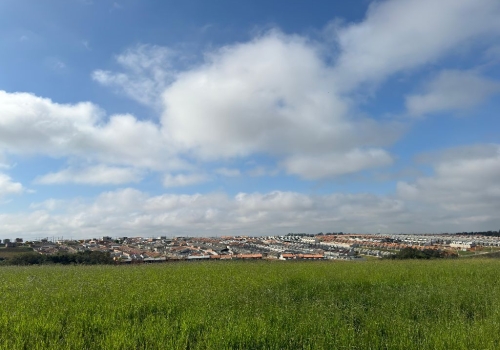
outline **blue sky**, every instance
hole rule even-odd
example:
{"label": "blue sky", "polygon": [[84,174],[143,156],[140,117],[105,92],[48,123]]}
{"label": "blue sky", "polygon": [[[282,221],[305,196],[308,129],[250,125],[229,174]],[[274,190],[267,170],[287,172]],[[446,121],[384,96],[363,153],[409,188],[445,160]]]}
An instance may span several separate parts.
{"label": "blue sky", "polygon": [[496,0],[455,0],[315,1],[174,1],[8,0],[0,2],[0,229],[5,238],[59,236],[69,237],[159,235],[282,234],[290,232],[450,232],[500,229],[500,122],[498,116],[500,102],[500,3]]}

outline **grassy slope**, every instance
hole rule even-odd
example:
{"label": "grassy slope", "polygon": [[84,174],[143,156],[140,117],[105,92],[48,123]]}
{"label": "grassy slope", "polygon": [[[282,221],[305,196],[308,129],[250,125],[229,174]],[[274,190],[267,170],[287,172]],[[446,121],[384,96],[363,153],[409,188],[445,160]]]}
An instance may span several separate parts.
{"label": "grassy slope", "polygon": [[234,262],[178,263],[152,266],[44,267],[5,267],[0,269],[0,349],[299,349],[496,349],[500,341],[500,262],[488,259],[460,260],[451,261],[373,261],[360,263],[340,262]]}

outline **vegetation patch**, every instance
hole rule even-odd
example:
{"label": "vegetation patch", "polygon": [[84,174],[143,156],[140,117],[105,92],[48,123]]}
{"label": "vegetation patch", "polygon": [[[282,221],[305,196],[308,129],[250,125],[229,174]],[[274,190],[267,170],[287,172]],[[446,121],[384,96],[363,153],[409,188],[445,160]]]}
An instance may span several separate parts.
{"label": "vegetation patch", "polygon": [[422,250],[410,247],[407,247],[402,249],[394,254],[387,257],[387,259],[397,259],[401,260],[406,259],[432,259],[451,258],[455,258],[459,255],[453,252],[430,249],[424,249]]}
{"label": "vegetation patch", "polygon": [[497,349],[500,342],[500,262],[493,259],[442,259],[438,260],[384,260],[359,263],[323,261],[294,263],[284,262],[209,262],[127,266],[5,266],[0,269],[0,349]]}
{"label": "vegetation patch", "polygon": [[98,251],[86,251],[74,253],[59,253],[50,255],[42,254],[33,251],[28,253],[24,252],[18,252],[7,257],[2,261],[0,261],[0,264],[5,265],[33,265],[56,264],[68,265],[73,264],[93,265],[102,264],[113,264],[114,262],[109,253]]}
{"label": "vegetation patch", "polygon": [[0,260],[12,258],[13,257],[22,254],[33,252],[33,249],[29,247],[10,247],[6,248],[4,247],[0,247]]}

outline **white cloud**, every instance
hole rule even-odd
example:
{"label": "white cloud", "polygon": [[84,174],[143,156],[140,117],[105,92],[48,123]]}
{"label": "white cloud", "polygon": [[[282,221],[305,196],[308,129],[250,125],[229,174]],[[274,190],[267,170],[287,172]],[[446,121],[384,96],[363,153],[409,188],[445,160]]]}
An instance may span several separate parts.
{"label": "white cloud", "polygon": [[163,183],[164,187],[168,188],[173,187],[183,187],[197,184],[209,181],[211,179],[207,175],[203,174],[179,174],[175,175],[167,174],[164,176]]}
{"label": "white cloud", "polygon": [[0,214],[0,229],[7,235],[14,235],[21,232],[26,235],[59,235],[79,237],[88,237],[106,234],[117,235],[142,235],[147,236],[159,234],[201,236],[227,234],[285,234],[289,232],[315,232],[337,230],[367,231],[380,223],[381,217],[394,217],[405,211],[402,201],[364,194],[356,195],[341,195],[309,196],[293,192],[241,193],[231,197],[221,193],[185,195],[164,194],[157,196],[149,196],[132,188],[102,193],[91,204],[79,201],[55,202],[46,202],[33,206],[34,211],[23,214]]}
{"label": "white cloud", "polygon": [[184,168],[185,164],[176,158],[174,151],[162,134],[159,126],[152,122],[139,120],[130,115],[112,115],[107,121],[104,112],[92,103],[86,102],[75,104],[57,104],[48,99],[42,98],[26,93],[8,93],[0,90],[0,150],[15,154],[37,154],[55,157],[77,157],[98,162],[152,169],[157,170],[173,170]]}
{"label": "white cloud", "polygon": [[[196,194],[172,194],[150,195],[134,189],[125,189],[102,193],[90,202],[79,199],[67,201],[51,199],[42,203],[34,203],[30,212],[14,214],[0,214],[0,230],[8,235],[22,234],[29,235],[59,235],[85,237],[107,234],[118,235],[196,235],[201,236],[227,234],[282,234],[290,232],[318,232],[322,231],[371,232],[380,230],[384,232],[459,232],[473,230],[492,229],[500,226],[500,188],[498,182],[500,175],[500,145],[474,145],[468,150],[464,148],[449,150],[434,158],[435,175],[422,177],[411,183],[400,182],[397,187],[397,194],[381,196],[366,193],[311,195],[294,192],[273,191],[266,193],[242,193],[232,196],[222,193]],[[181,177],[171,177],[177,184],[182,183]]]}
{"label": "white cloud", "polygon": [[398,182],[398,193],[401,198],[409,201],[413,201],[425,206],[434,205],[435,212],[447,216],[452,220],[459,222],[474,217],[483,217],[485,222],[494,222],[499,219],[498,214],[500,210],[500,161],[500,145],[477,145],[469,147],[462,147],[444,152],[436,158],[433,176],[419,177],[414,183]]}
{"label": "white cloud", "polygon": [[392,164],[393,160],[391,156],[385,151],[381,149],[355,149],[348,152],[336,154],[334,153],[318,156],[292,156],[285,160],[283,164],[289,173],[293,174],[297,174],[307,179],[318,179],[338,175],[353,173],[366,169],[384,166]]}
{"label": "white cloud", "polygon": [[[287,35],[274,31],[248,42],[225,47],[210,54],[205,64],[181,74],[164,92],[165,113],[162,120],[163,130],[169,139],[176,141],[180,149],[189,149],[190,153],[205,161],[221,158],[242,157],[261,152],[285,159],[285,165],[294,163],[295,158],[337,158],[344,154],[348,158],[361,153],[360,146],[380,146],[391,142],[400,131],[393,125],[379,123],[369,119],[349,117],[349,101],[337,94],[330,67],[323,61],[319,49],[303,37]],[[358,171],[375,166],[371,150],[366,156],[358,157],[356,166],[349,166],[340,171],[331,167],[324,167],[315,178],[333,176],[351,171]],[[296,165],[291,172],[308,178],[310,171]]]}
{"label": "white cloud", "polygon": [[104,70],[97,70],[92,73],[92,79],[103,85],[111,87],[142,104],[155,106],[159,101],[159,97],[168,84],[173,81],[175,74],[172,62],[176,59],[177,53],[169,48],[153,45],[147,45],[143,44],[130,48],[116,57],[117,63],[124,69],[124,73],[116,73]]}
{"label": "white cloud", "polygon": [[[166,48],[141,45],[132,48],[116,58],[125,72],[94,71],[93,78],[103,84],[115,87],[137,101],[157,107],[160,94],[163,111],[161,120],[163,133],[178,151],[202,162],[261,154],[274,156],[287,172],[311,179],[330,177],[390,164],[391,156],[382,148],[393,143],[402,133],[402,127],[355,115],[349,92],[364,82],[380,82],[397,72],[416,68],[438,60],[458,48],[471,43],[476,39],[483,38],[485,43],[500,34],[500,4],[495,0],[445,0],[436,2],[431,0],[390,0],[372,3],[364,20],[358,23],[342,26],[337,25],[334,33],[338,56],[330,60],[325,57],[325,51],[331,56],[332,42],[317,43],[304,36],[284,34],[275,30],[256,37],[252,41],[229,45],[205,53],[203,63],[185,68],[172,62],[180,59],[178,53]],[[449,108],[463,92],[453,94],[449,91],[441,96],[440,101],[448,101],[432,108]],[[468,96],[468,103],[473,104],[480,98]]]}
{"label": "white cloud", "polygon": [[365,82],[378,82],[397,72],[415,68],[435,61],[460,46],[471,44],[479,37],[486,39],[500,34],[500,3],[496,0],[388,0],[390,1],[372,2],[365,18],[362,22],[341,27],[336,32],[340,53],[335,69],[336,79],[345,92]]}
{"label": "white cloud", "polygon": [[232,168],[228,168],[222,167],[224,168],[219,168],[214,171],[215,173],[216,174],[227,177],[237,177],[241,175],[241,173],[239,169]]}
{"label": "white cloud", "polygon": [[7,195],[14,194],[20,194],[25,191],[25,189],[22,184],[17,182],[13,182],[11,178],[7,175],[2,173],[0,173],[0,198],[1,198]]}
{"label": "white cloud", "polygon": [[[497,38],[500,32],[500,3],[495,0],[389,0],[371,4],[364,20],[358,23],[336,26],[335,34],[336,57],[332,56],[332,41],[319,43],[300,35],[286,35],[274,29],[247,42],[232,44],[206,52],[201,63],[189,65],[180,51],[153,45],[135,45],[116,57],[119,71],[97,70],[92,73],[93,79],[161,112],[160,123],[142,120],[130,115],[115,115],[108,117],[98,108],[89,102],[63,105],[28,94],[0,93],[0,149],[13,153],[35,153],[58,157],[74,157],[111,167],[117,166],[143,168],[168,173],[194,170],[180,159],[191,159],[198,167],[217,160],[264,154],[271,157],[289,173],[308,179],[326,178],[391,164],[392,158],[386,149],[403,133],[399,125],[359,116],[351,90],[366,82],[380,82],[395,73],[424,66],[474,42],[482,48]],[[490,93],[491,84],[485,79],[468,72],[452,73],[448,71],[443,73],[422,95],[407,97],[411,113],[423,113],[438,109],[458,108],[475,104]],[[178,186],[201,181],[200,175],[166,175],[165,186]],[[464,88],[445,89],[455,81],[470,83],[476,88],[472,93]]]}
{"label": "white cloud", "polygon": [[36,183],[45,184],[56,184],[71,183],[80,184],[101,185],[110,184],[114,185],[135,182],[140,182],[143,173],[136,169],[130,168],[112,167],[104,165],[97,165],[85,168],[68,168],[58,172],[44,175],[35,180]]}
{"label": "white cloud", "polygon": [[472,71],[462,71],[444,70],[435,79],[427,84],[425,91],[421,94],[411,95],[406,97],[406,105],[410,114],[415,115],[421,115],[450,110],[461,110],[470,108],[480,103],[493,94],[500,92],[500,83],[483,77]]}
{"label": "white cloud", "polygon": [[[247,43],[225,47],[211,54],[204,65],[179,75],[177,80],[164,92],[165,112],[163,119],[166,133],[184,147],[195,150],[197,154],[207,159],[222,157],[243,156],[260,151],[278,153],[315,148],[329,136],[334,139],[351,126],[343,119],[347,107],[345,102],[336,97],[333,86],[328,78],[328,71],[313,47],[304,38],[287,36],[277,33],[270,34]],[[316,137],[313,143],[311,137]]]}
{"label": "white cloud", "polygon": [[471,145],[458,146],[438,151],[423,153],[417,156],[416,159],[417,163],[439,164],[457,160],[465,161],[479,159],[484,159],[495,158],[498,154],[498,145],[494,144],[475,144]]}

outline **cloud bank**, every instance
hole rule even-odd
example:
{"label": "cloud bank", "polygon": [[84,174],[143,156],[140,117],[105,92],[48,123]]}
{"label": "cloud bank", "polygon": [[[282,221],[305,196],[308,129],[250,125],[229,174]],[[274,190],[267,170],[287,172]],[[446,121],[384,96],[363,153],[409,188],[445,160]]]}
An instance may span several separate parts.
{"label": "cloud bank", "polygon": [[[5,233],[12,235],[23,233],[33,237],[42,235],[88,236],[111,235],[145,235],[186,235],[197,236],[235,234],[273,235],[291,232],[320,232],[334,231],[357,232],[408,232],[409,227],[415,232],[449,232],[488,229],[500,225],[498,214],[500,207],[500,145],[490,144],[448,150],[433,161],[434,174],[418,178],[412,182],[399,182],[395,193],[388,195],[375,195],[367,193],[349,194],[336,193],[323,195],[311,195],[290,191],[274,191],[263,193],[239,193],[233,196],[217,192],[205,194],[169,194],[151,195],[135,189],[127,188],[103,193],[91,200],[78,199],[73,200],[48,201],[32,204],[32,212],[0,215],[0,225]],[[11,186],[14,191],[21,191],[20,185]],[[0,189],[4,187],[4,178],[0,177]]]}
{"label": "cloud bank", "polygon": [[[160,190],[153,194],[130,187],[106,192],[92,198],[33,203],[32,209],[23,213],[0,215],[0,226],[6,233],[96,235],[122,232],[126,235],[167,233],[196,235],[223,232],[262,234],[307,230],[381,231],[490,229],[499,224],[500,192],[497,183],[500,173],[498,145],[477,145],[451,149],[429,162],[434,172],[428,175],[397,182],[393,193],[385,195],[337,193],[314,195],[291,191],[260,191],[231,195],[223,193],[181,194],[164,193],[164,188],[186,188],[225,177],[266,176],[284,175],[306,182],[330,181],[362,172],[368,176],[376,169],[387,169],[398,162],[396,143],[418,118],[407,118],[451,111],[460,112],[480,105],[500,91],[500,85],[476,59],[477,53],[491,56],[500,41],[500,3],[496,0],[390,0],[371,3],[363,20],[356,23],[332,24],[326,28],[323,40],[273,29],[255,36],[250,40],[207,49],[196,59],[186,58],[181,51],[155,45],[140,44],[130,47],[115,57],[117,70],[95,69],[90,76],[97,83],[150,108],[154,115],[150,120],[129,114],[109,115],[93,102],[63,104],[30,93],[0,91],[0,160],[3,165],[10,156],[38,155],[59,159],[67,164],[52,172],[32,176],[36,185],[76,184],[93,185],[140,185],[147,174],[157,175]],[[411,78],[410,91],[401,91],[401,116],[385,118],[379,113],[370,114],[363,109],[382,87],[394,77]],[[25,186],[6,173],[0,173],[0,197],[25,193]],[[460,64],[449,64],[458,53],[468,58]],[[253,169],[242,166],[253,161]]]}

